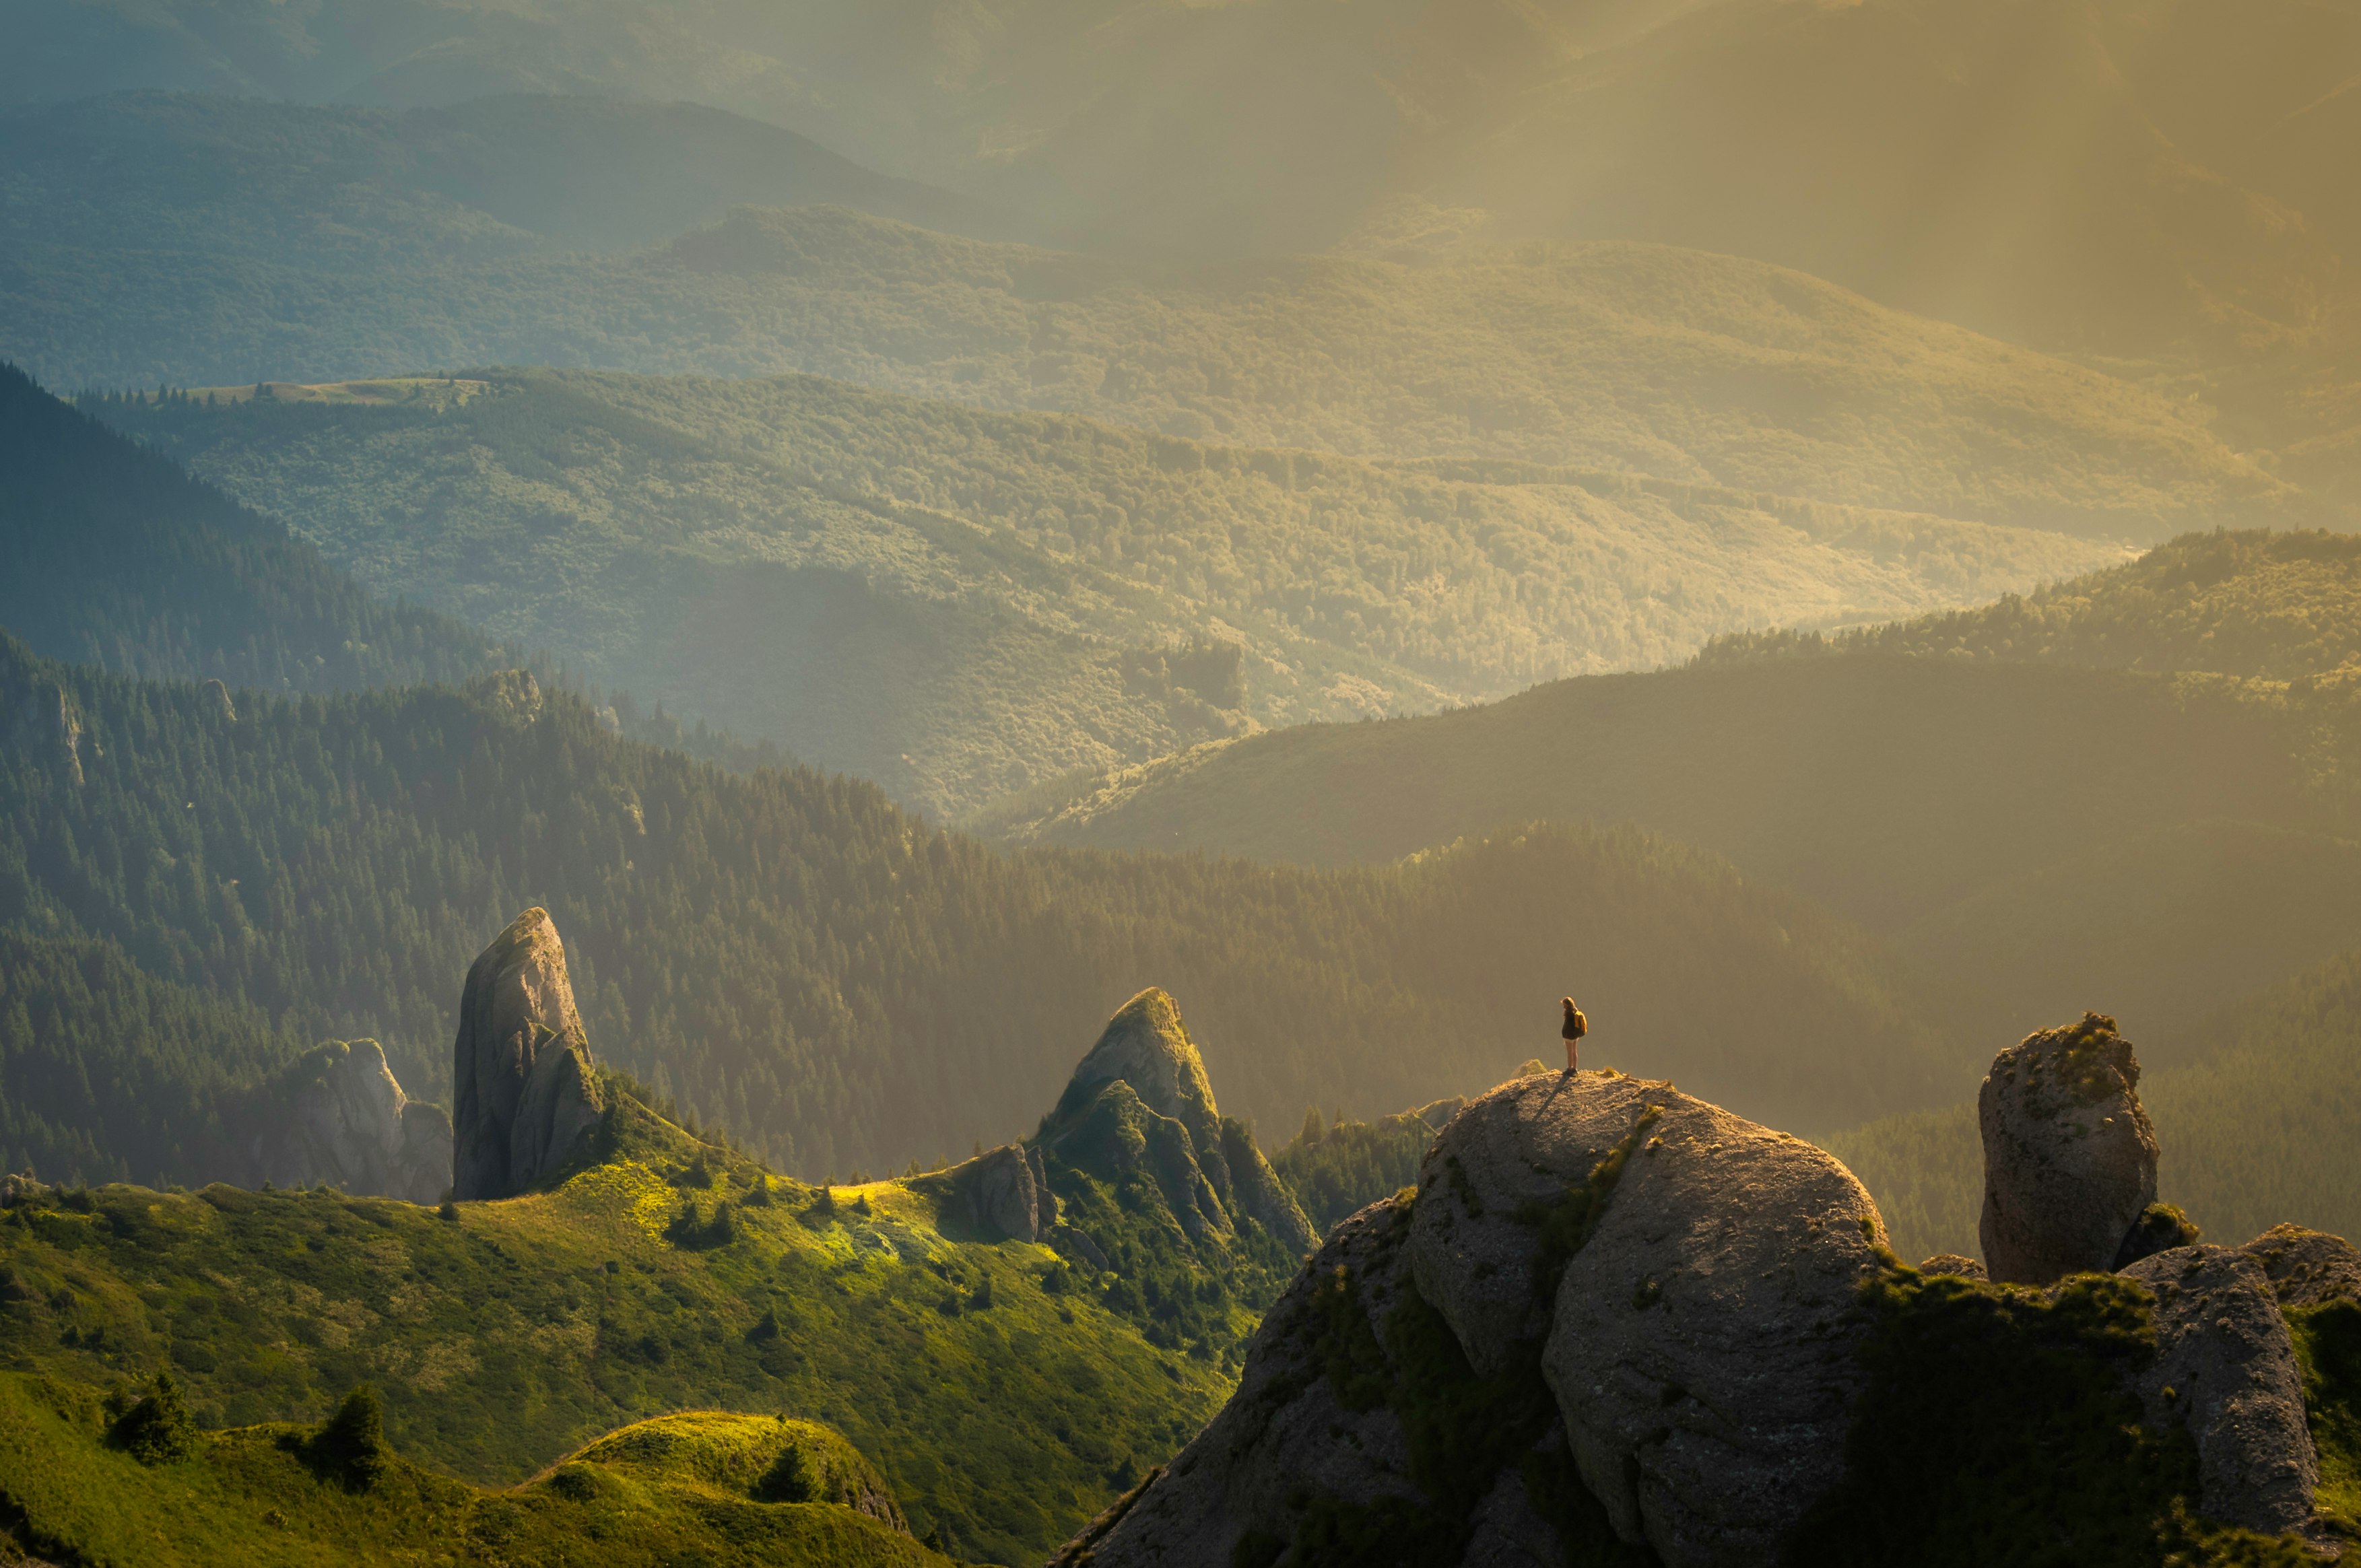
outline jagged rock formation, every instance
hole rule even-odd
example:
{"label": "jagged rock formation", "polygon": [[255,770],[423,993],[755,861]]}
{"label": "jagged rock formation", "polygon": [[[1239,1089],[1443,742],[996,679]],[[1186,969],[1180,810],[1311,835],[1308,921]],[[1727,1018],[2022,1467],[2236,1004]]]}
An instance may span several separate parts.
{"label": "jagged rock formation", "polygon": [[258,1177],[282,1186],[328,1183],[350,1194],[394,1197],[419,1204],[435,1203],[451,1182],[453,1139],[450,1121],[438,1106],[409,1100],[392,1074],[378,1041],[327,1042],[308,1054],[269,1085],[258,1108],[260,1127],[250,1145]]}
{"label": "jagged rock formation", "polygon": [[1038,1152],[1012,1143],[988,1151],[947,1171],[949,1190],[942,1217],[947,1228],[975,1232],[990,1238],[1032,1243],[1052,1238],[1059,1224],[1059,1201],[1049,1187]]}
{"label": "jagged rock formation", "polygon": [[2117,1034],[2113,1019],[2090,1013],[2071,1027],[2037,1032],[1998,1056],[1979,1093],[1979,1115],[1985,1161],[1985,1190],[1979,1234],[1985,1263],[1993,1279],[2045,1286],[2070,1273],[2114,1270],[2131,1234],[2156,1201],[2158,1149],[2153,1129],[2136,1092],[2140,1071],[2132,1047]]}
{"label": "jagged rock formation", "polygon": [[1251,1219],[1294,1254],[1308,1251],[1317,1240],[1308,1221],[1241,1123],[1220,1115],[1200,1055],[1187,1035],[1171,997],[1149,987],[1120,1008],[1075,1072],[1036,1141],[1038,1146],[1077,1167],[1101,1171],[1139,1169],[1149,1174],[1192,1239],[1230,1234],[1240,1218]]}
{"label": "jagged rock formation", "polygon": [[[1308,1528],[1333,1541],[1375,1531],[1400,1561],[1405,1531],[1439,1563],[1562,1562],[1565,1545],[1528,1493],[1527,1476],[1556,1473],[1598,1498],[1617,1536],[1651,1546],[1672,1567],[1774,1562],[1778,1541],[1839,1478],[1850,1398],[1864,1377],[1855,1354],[1868,1323],[1854,1308],[1857,1287],[1880,1264],[1883,1227],[1869,1196],[1830,1156],[1654,1082],[1590,1072],[1520,1079],[1471,1103],[1431,1148],[1413,1201],[1381,1201],[1339,1225],[1257,1333],[1238,1393],[1213,1423],[1097,1534],[1089,1549],[1097,1565],[1274,1561]],[[1437,1431],[1438,1413],[1454,1411],[1461,1428]]]}
{"label": "jagged rock formation", "polygon": [[2361,1251],[2342,1237],[2282,1223],[2240,1249],[2262,1266],[2282,1308],[2312,1307],[2338,1299],[2361,1302]]}
{"label": "jagged rock formation", "polygon": [[2318,1469],[2292,1342],[2268,1273],[2258,1258],[2224,1246],[2198,1245],[2156,1253],[2122,1271],[2155,1292],[2156,1357],[2138,1380],[2148,1424],[2158,1428],[2184,1427],[2197,1445],[2202,1478],[2201,1508],[2205,1516],[2273,1535],[2302,1530],[2312,1522]]}
{"label": "jagged rock formation", "polygon": [[516,1195],[549,1180],[577,1155],[602,1115],[603,1105],[582,1023],[570,988],[562,943],[548,913],[536,906],[522,913],[476,959],[466,980],[455,1047],[454,1192],[460,1199],[496,1199]]}

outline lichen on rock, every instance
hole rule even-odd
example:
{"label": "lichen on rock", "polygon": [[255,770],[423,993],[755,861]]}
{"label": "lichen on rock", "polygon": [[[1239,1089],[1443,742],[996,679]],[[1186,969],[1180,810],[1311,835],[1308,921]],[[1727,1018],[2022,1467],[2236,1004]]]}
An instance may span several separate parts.
{"label": "lichen on rock", "polygon": [[1998,1055],[1979,1092],[1979,1113],[1986,1173],[1979,1237],[1986,1266],[1995,1280],[2044,1286],[2071,1273],[2113,1270],[2132,1230],[2157,1201],[2158,1144],[2136,1091],[2140,1070],[2133,1049],[2109,1017],[2089,1013],[2076,1025],[2036,1033]]}

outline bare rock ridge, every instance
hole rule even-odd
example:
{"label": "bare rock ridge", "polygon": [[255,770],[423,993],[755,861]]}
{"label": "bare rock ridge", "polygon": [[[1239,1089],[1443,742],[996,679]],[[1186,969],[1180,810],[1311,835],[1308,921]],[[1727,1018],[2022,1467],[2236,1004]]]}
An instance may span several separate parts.
{"label": "bare rock ridge", "polygon": [[517,916],[474,961],[463,989],[454,1057],[454,1195],[461,1200],[509,1198],[544,1184],[581,1154],[604,1109],[587,1040],[570,986],[562,942],[547,911],[534,906]]}
{"label": "bare rock ridge", "polygon": [[2043,1286],[2071,1273],[2112,1270],[2131,1260],[2120,1255],[2157,1198],[2158,1144],[2137,1094],[2138,1065],[2131,1046],[2117,1035],[2114,1020],[2088,1013],[2076,1025],[2036,1033],[1997,1056],[1978,1096],[1986,1178],[1979,1238],[1992,1278]]}
{"label": "bare rock ridge", "polygon": [[267,1089],[263,1109],[268,1125],[252,1139],[250,1153],[258,1178],[286,1187],[326,1182],[347,1193],[392,1197],[421,1204],[435,1203],[450,1182],[454,1142],[450,1120],[438,1106],[409,1100],[391,1072],[378,1041],[326,1042],[303,1056]]}

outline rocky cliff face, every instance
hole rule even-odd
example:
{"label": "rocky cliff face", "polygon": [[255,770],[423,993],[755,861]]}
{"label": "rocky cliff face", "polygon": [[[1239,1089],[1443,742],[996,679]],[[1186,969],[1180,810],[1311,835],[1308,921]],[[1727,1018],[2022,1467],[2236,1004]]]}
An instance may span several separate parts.
{"label": "rocky cliff face", "polygon": [[1095,1564],[1344,1561],[1312,1543],[1363,1540],[1391,1562],[1563,1562],[1569,1527],[1651,1549],[1667,1564],[1754,1564],[1776,1560],[1779,1540],[1839,1479],[1850,1398],[1864,1376],[1854,1354],[1869,1323],[1854,1308],[1856,1288],[1878,1264],[1883,1227],[1869,1196],[1830,1156],[1654,1082],[1591,1073],[1528,1077],[1472,1102],[1432,1146],[1412,1200],[1378,1203],[1339,1226],[1257,1334],[1238,1396],[1089,1546]]}
{"label": "rocky cliff face", "polygon": [[1242,1219],[1252,1221],[1295,1255],[1309,1250],[1316,1240],[1309,1222],[1242,1124],[1220,1114],[1199,1052],[1189,1038],[1171,997],[1151,987],[1120,1008],[1077,1069],[1035,1142],[1040,1149],[1078,1167],[1101,1173],[1137,1170],[1148,1173],[1187,1233],[1197,1239],[1232,1235]]}
{"label": "rocky cliff face", "polygon": [[259,1178],[285,1187],[326,1182],[348,1193],[392,1197],[421,1204],[434,1203],[451,1183],[453,1142],[450,1120],[437,1106],[410,1101],[393,1076],[377,1041],[326,1042],[305,1056],[266,1090],[258,1119],[264,1124],[251,1141],[251,1155]]}
{"label": "rocky cliff face", "polygon": [[1985,1191],[1979,1234],[1986,1265],[1995,1280],[2044,1285],[2072,1273],[2112,1270],[2157,1196],[2158,1142],[2136,1091],[2140,1071],[2134,1052],[2109,1018],[2088,1013],[2072,1027],[2037,1032],[1998,1056],[1979,1093],[1979,1116],[1985,1157]]}
{"label": "rocky cliff face", "polygon": [[537,906],[522,913],[475,960],[464,987],[454,1058],[454,1191],[460,1200],[514,1196],[548,1181],[580,1153],[604,1111],[589,1050],[570,986],[562,943],[548,913]]}

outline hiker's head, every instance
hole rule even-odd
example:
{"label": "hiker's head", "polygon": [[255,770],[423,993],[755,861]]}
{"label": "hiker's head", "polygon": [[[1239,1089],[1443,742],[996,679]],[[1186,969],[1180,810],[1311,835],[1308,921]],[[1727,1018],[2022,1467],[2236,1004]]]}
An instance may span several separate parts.
{"label": "hiker's head", "polygon": [[1577,1010],[1575,1001],[1571,996],[1562,998],[1562,1007],[1564,1012],[1569,1015]]}

